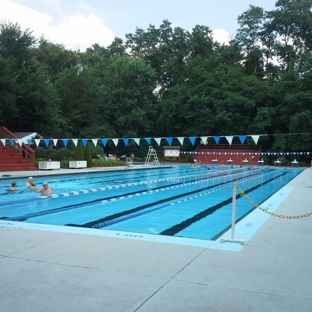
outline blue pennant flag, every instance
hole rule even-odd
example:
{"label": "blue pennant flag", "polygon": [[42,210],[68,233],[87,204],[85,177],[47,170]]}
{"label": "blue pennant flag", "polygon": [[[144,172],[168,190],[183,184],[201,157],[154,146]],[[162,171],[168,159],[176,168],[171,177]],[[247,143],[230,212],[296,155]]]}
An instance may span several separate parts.
{"label": "blue pennant flag", "polygon": [[101,139],[103,146],[106,147],[107,141],[107,139]]}
{"label": "blue pennant flag", "polygon": [[213,136],[214,140],[215,140],[216,144],[219,144],[220,138],[220,136]]}
{"label": "blue pennant flag", "polygon": [[49,147],[49,145],[50,139],[44,139],[45,146],[48,147]]}
{"label": "blue pennant flag", "polygon": [[166,138],[166,140],[171,147],[172,144],[172,140],[174,139],[170,138]]}
{"label": "blue pennant flag", "polygon": [[192,144],[193,146],[195,143],[196,137],[188,137],[188,138]]}
{"label": "blue pennant flag", "polygon": [[66,146],[67,148],[68,143],[68,139],[64,139],[62,140],[65,148]]}
{"label": "blue pennant flag", "polygon": [[123,138],[123,141],[126,146],[128,146],[129,139],[127,138]]}
{"label": "blue pennant flag", "polygon": [[88,140],[88,139],[81,139],[83,145],[85,148]]}
{"label": "blue pennant flag", "polygon": [[244,145],[245,139],[246,141],[246,136],[244,135],[240,135],[238,136],[242,145],[243,143]]}
{"label": "blue pennant flag", "polygon": [[146,142],[150,145],[151,145],[151,139],[149,138],[145,138]]}

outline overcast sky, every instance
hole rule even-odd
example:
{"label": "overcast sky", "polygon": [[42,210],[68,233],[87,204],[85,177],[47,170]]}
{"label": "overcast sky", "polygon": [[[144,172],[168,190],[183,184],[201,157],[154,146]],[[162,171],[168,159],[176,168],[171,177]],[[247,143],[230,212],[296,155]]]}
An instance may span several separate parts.
{"label": "overcast sky", "polygon": [[116,36],[124,39],[126,33],[135,33],[136,27],[147,29],[150,23],[158,27],[165,18],[175,26],[179,26],[189,31],[196,25],[204,25],[213,30],[214,39],[222,43],[235,36],[237,26],[237,17],[248,9],[250,5],[260,6],[266,10],[274,9],[276,0],[194,0],[190,1],[182,0],[65,0],[0,0],[0,22],[9,21],[18,22],[23,30],[29,28],[38,39],[42,35],[48,40],[58,44],[63,44],[66,48],[75,50],[79,49],[83,51],[95,43],[105,46],[109,45]]}

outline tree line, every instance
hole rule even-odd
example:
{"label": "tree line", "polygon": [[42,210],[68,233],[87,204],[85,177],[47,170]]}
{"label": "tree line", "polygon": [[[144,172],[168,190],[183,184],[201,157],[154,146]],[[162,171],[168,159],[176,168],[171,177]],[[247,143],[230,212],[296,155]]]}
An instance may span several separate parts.
{"label": "tree line", "polygon": [[311,112],[312,96],[312,2],[308,0],[277,0],[274,11],[266,11],[260,7],[251,6],[238,17],[239,27],[235,37],[227,44],[220,44],[213,40],[211,28],[197,24],[190,32],[180,27],[175,27],[165,19],[158,28],[150,24],[147,29],[137,28],[135,32],[124,35],[126,40],[116,37],[108,47],[94,44],[84,52],[68,50],[61,44],[52,43],[43,37],[35,38],[30,29],[23,30],[18,23],[0,22],[0,123],[12,131],[35,131],[46,137],[61,138],[79,137],[84,138],[142,137],[223,136],[237,134],[269,134],[258,141],[268,150],[311,151],[312,143],[312,116]]}

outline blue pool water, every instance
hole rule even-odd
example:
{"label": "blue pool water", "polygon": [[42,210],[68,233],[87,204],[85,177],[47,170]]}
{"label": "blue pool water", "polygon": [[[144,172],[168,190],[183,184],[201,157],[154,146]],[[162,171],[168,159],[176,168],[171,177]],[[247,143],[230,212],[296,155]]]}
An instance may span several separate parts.
{"label": "blue pool water", "polygon": [[[168,168],[155,168],[151,169],[49,176],[48,179],[49,185],[53,190],[53,196],[40,196],[36,193],[28,190],[25,185],[26,179],[16,180],[18,185],[18,191],[11,193],[6,191],[11,180],[0,180],[0,219],[33,223],[93,228],[97,230],[111,230],[165,235],[192,238],[214,240],[228,230],[231,224],[231,218],[233,183],[235,181],[253,201],[260,204],[300,173],[303,169],[297,168],[245,168],[221,166],[214,166],[209,172],[205,166],[195,168],[188,166],[179,165]],[[237,193],[237,220],[242,218],[254,209],[253,205]],[[39,185],[48,178],[38,177],[34,179]]]}

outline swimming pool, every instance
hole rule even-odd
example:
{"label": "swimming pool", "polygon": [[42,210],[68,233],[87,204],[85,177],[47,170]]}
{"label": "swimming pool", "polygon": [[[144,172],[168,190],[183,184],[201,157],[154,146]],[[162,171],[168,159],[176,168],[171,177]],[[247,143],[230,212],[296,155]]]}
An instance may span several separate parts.
{"label": "swimming pool", "polygon": [[[5,191],[8,186],[7,181],[0,181],[0,216],[2,220],[18,221],[32,223],[92,228],[97,231],[106,230],[122,231],[210,240],[214,240],[221,236],[231,225],[232,194],[233,181],[237,183],[254,202],[260,204],[300,173],[303,169],[297,168],[275,168],[215,166],[209,171],[203,166],[195,168],[184,165],[167,168],[155,168],[151,169],[50,176],[48,180],[50,186],[53,190],[53,195],[44,197],[27,190],[25,186],[26,180],[17,180],[19,190],[12,195]],[[237,220],[241,219],[254,209],[251,203],[237,195]],[[47,179],[42,177],[35,178],[37,185]]]}

